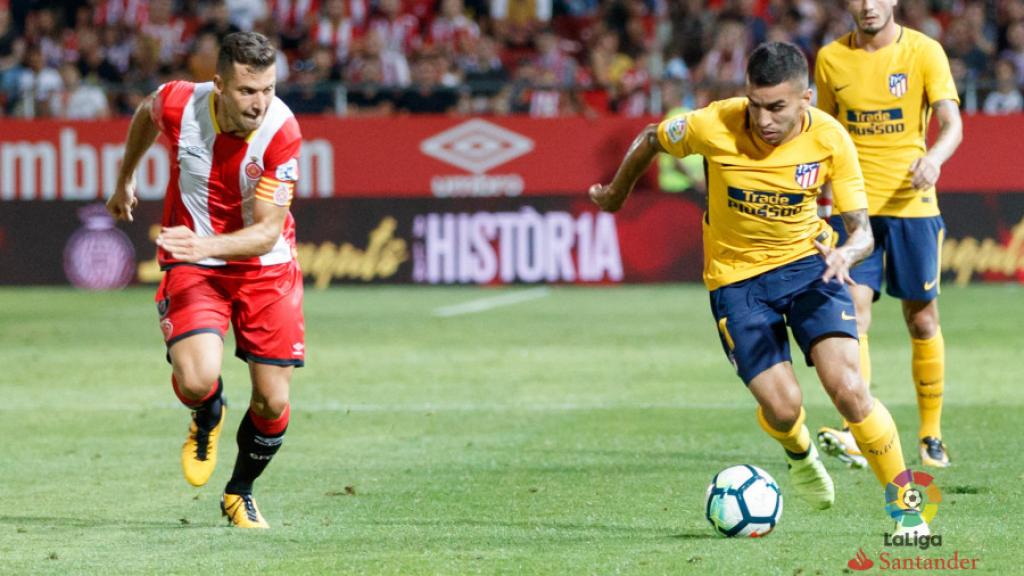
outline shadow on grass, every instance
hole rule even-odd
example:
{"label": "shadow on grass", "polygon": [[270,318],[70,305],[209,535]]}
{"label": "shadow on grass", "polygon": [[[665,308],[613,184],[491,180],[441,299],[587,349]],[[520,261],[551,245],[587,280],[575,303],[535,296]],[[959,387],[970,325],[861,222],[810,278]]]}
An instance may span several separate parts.
{"label": "shadow on grass", "polygon": [[103,518],[85,518],[50,516],[22,516],[0,515],[0,526],[7,525],[19,528],[116,528],[121,527],[131,529],[155,529],[164,530],[177,528],[188,529],[222,527],[223,523],[194,523],[185,519],[177,519],[158,521],[151,521]]}

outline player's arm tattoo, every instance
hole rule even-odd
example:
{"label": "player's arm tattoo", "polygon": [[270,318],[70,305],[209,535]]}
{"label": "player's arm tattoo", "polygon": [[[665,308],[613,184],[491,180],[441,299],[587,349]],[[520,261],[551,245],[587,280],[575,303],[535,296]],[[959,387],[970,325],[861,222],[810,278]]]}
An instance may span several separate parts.
{"label": "player's arm tattoo", "polygon": [[866,208],[842,213],[841,216],[848,235],[847,241],[839,248],[846,253],[851,266],[867,257],[874,250],[874,240]]}
{"label": "player's arm tattoo", "polygon": [[939,134],[933,144],[929,147],[928,154],[934,161],[941,165],[951,157],[960,144],[963,138],[963,128],[959,108],[954,100],[944,99],[934,103],[935,114],[939,123]]}

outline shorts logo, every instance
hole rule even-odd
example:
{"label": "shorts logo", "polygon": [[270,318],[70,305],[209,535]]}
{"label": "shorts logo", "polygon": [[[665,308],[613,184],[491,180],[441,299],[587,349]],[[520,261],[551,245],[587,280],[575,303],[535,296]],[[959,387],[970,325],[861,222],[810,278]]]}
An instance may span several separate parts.
{"label": "shorts logo", "polygon": [[163,334],[164,334],[165,340],[169,340],[173,333],[173,324],[170,320],[165,318],[160,323],[160,327]]}
{"label": "shorts logo", "polygon": [[685,117],[672,120],[667,126],[666,133],[669,140],[674,144],[680,142],[685,135],[687,122]]}
{"label": "shorts logo", "polygon": [[298,166],[297,159],[294,158],[277,167],[275,174],[277,180],[285,182],[295,182],[298,178]]}
{"label": "shorts logo", "polygon": [[169,298],[163,298],[157,302],[157,306],[159,317],[163,318],[167,315],[169,308]]}
{"label": "shorts logo", "polygon": [[811,162],[813,163],[801,164],[796,167],[795,175],[795,179],[799,187],[806,189],[814,188],[817,182],[820,164],[819,162]]}
{"label": "shorts logo", "polygon": [[924,283],[923,287],[925,291],[930,291],[935,287],[938,282],[938,278],[935,279]]}
{"label": "shorts logo", "polygon": [[263,173],[263,167],[258,164],[254,156],[249,163],[245,167],[244,171],[247,178],[251,180],[258,180]]}
{"label": "shorts logo", "polygon": [[908,81],[906,73],[889,74],[888,83],[888,88],[891,94],[896,97],[901,97],[908,91]]}
{"label": "shorts logo", "polygon": [[304,353],[304,343],[296,343],[292,345],[293,351],[293,356],[302,356]]}
{"label": "shorts logo", "polygon": [[852,315],[848,314],[845,310],[841,312],[841,319],[845,321],[856,320],[855,315]]}

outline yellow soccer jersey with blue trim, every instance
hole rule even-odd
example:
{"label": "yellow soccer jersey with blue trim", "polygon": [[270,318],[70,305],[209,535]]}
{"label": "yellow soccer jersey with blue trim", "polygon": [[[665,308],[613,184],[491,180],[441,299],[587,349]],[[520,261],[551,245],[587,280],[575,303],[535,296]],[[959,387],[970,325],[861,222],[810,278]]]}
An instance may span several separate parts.
{"label": "yellow soccer jersey with blue trim", "polygon": [[872,53],[856,47],[856,34],[851,32],[819,50],[815,67],[815,77],[818,93],[818,107],[835,116],[849,131],[856,145],[866,184],[870,216],[925,217],[939,215],[935,188],[915,190],[911,183],[910,165],[926,153],[926,133],[932,106],[937,101],[947,99],[959,102],[948,59],[939,43],[917,31],[901,26],[897,41]]}
{"label": "yellow soccer jersey with blue trim", "polygon": [[664,120],[658,125],[658,139],[667,152],[680,157],[695,153],[704,155],[708,168],[708,207],[704,219],[704,281],[709,290],[750,278],[818,252],[812,241],[824,232],[831,233],[829,225],[817,215],[817,201],[823,182],[832,181],[835,206],[839,212],[866,209],[867,202],[856,150],[846,130],[831,116],[812,107],[803,116],[801,131],[795,138],[777,147],[767,144],[754,135],[748,123],[746,98],[733,98],[717,102],[689,114]]}

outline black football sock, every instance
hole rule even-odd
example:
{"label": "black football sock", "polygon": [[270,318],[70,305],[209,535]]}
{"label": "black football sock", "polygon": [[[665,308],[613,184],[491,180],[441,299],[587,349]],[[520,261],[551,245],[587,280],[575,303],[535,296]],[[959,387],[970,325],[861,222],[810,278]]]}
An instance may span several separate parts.
{"label": "black football sock", "polygon": [[200,406],[195,409],[195,421],[198,428],[204,431],[210,431],[219,423],[222,413],[222,408],[225,404],[223,397],[223,385],[222,378],[218,376],[217,386],[216,391],[205,401]]}
{"label": "black football sock", "polygon": [[232,475],[225,489],[226,493],[243,495],[251,494],[254,481],[259,477],[281,446],[287,427],[288,410],[281,417],[271,423],[276,423],[283,419],[285,425],[269,434],[259,431],[254,420],[254,415],[250,409],[242,419],[237,434],[238,453]]}

